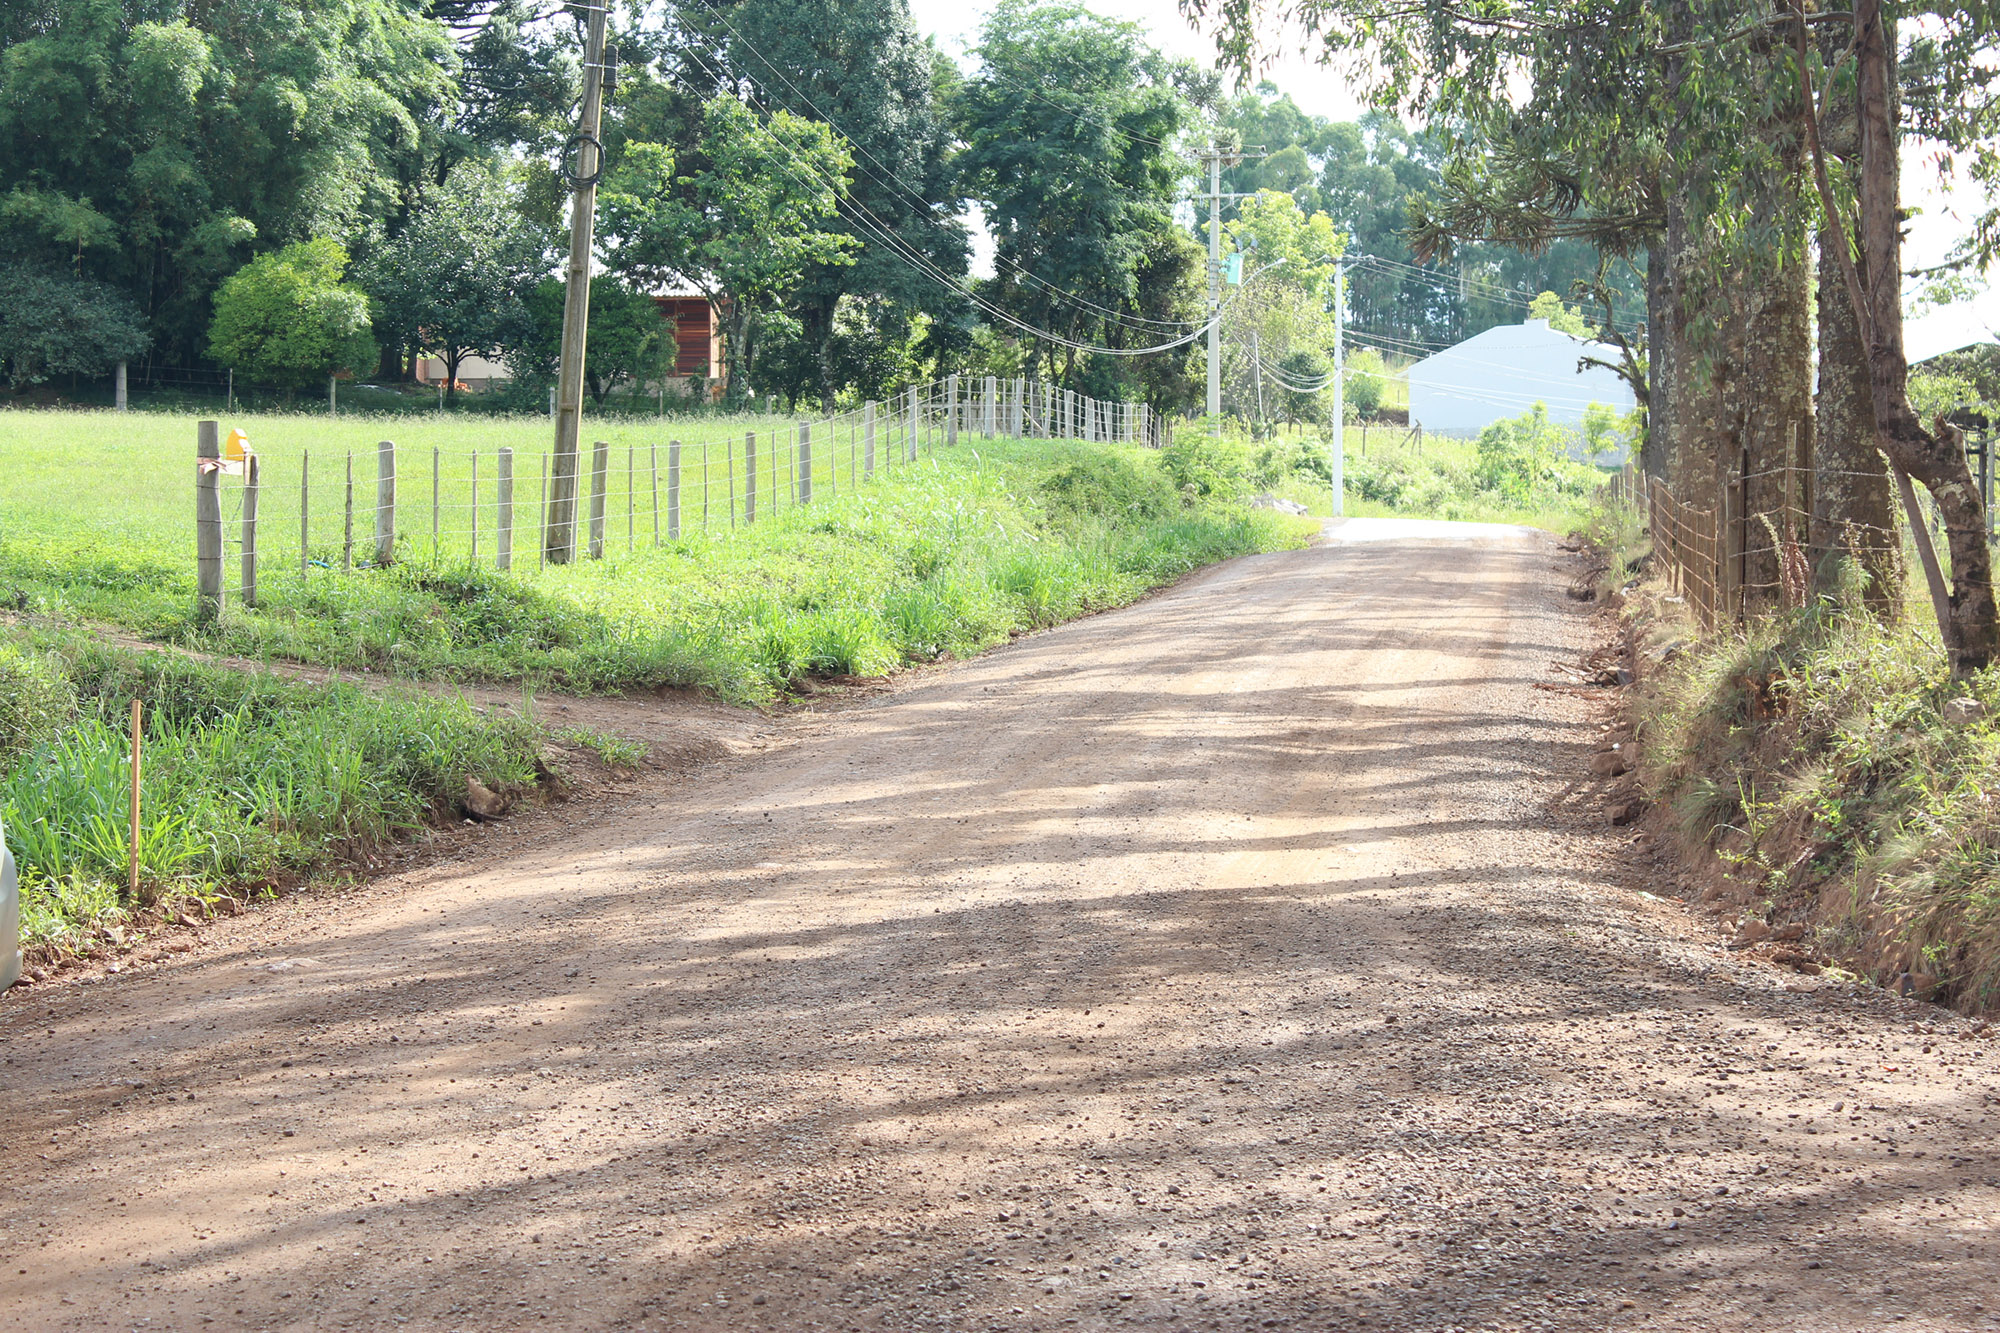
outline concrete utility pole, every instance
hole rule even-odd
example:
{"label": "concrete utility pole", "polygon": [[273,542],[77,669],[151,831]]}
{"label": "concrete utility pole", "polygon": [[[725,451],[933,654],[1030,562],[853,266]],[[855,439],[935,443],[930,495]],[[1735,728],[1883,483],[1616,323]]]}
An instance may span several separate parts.
{"label": "concrete utility pole", "polygon": [[1344,516],[1344,344],[1345,263],[1337,261],[1335,278],[1334,325],[1333,425],[1329,457],[1331,489],[1331,514],[1336,517]]}
{"label": "concrete utility pole", "polygon": [[605,79],[605,38],[608,0],[598,0],[587,9],[581,117],[578,132],[571,141],[576,151],[575,174],[571,177],[572,201],[569,258],[565,277],[566,295],[555,409],[555,436],[545,530],[545,556],[550,563],[564,564],[574,560],[581,414],[596,187],[603,159],[599,139]]}
{"label": "concrete utility pole", "polygon": [[1206,400],[1206,411],[1212,417],[1219,417],[1221,373],[1220,349],[1221,343],[1219,315],[1221,286],[1220,213],[1221,194],[1220,185],[1221,155],[1218,146],[1207,155],[1209,170],[1208,286],[1210,327],[1208,332]]}
{"label": "concrete utility pole", "polygon": [[1234,166],[1244,161],[1267,156],[1260,150],[1236,149],[1225,151],[1218,139],[1198,156],[1208,167],[1209,224],[1208,229],[1208,310],[1210,322],[1208,333],[1206,410],[1215,423],[1214,430],[1219,436],[1221,403],[1221,334],[1219,316],[1223,283],[1220,228],[1220,206],[1225,201],[1233,202],[1254,196],[1247,193],[1222,193],[1220,174],[1223,165]]}

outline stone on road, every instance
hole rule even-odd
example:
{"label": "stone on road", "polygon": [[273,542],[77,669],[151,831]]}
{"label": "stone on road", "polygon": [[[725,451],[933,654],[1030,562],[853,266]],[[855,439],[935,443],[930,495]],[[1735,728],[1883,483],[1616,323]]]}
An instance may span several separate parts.
{"label": "stone on road", "polygon": [[0,1004],[0,1328],[1516,1329],[1982,1328],[1997,1297],[1993,1050],[1936,1012],[1739,962],[1640,889],[1622,833],[1574,804],[1601,721],[1556,672],[1600,631],[1562,591],[1574,572],[1544,534],[1351,520],[1311,550],[1231,561],[1140,605],[1056,629],[847,710],[785,725],[779,745],[719,761],[635,808],[512,855],[272,908],[218,930],[203,950],[144,974],[15,995]]}

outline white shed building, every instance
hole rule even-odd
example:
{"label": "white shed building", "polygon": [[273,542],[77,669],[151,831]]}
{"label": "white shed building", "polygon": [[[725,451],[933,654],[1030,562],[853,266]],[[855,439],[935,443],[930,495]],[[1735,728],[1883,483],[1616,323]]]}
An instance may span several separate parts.
{"label": "white shed building", "polygon": [[1458,435],[1474,435],[1492,422],[1522,415],[1540,401],[1554,423],[1579,424],[1588,405],[1599,402],[1623,414],[1637,405],[1633,391],[1616,372],[1601,366],[1578,367],[1585,356],[1616,363],[1620,354],[1615,347],[1552,329],[1547,320],[1531,319],[1522,324],[1497,326],[1412,365],[1408,371],[1411,422],[1429,431]]}

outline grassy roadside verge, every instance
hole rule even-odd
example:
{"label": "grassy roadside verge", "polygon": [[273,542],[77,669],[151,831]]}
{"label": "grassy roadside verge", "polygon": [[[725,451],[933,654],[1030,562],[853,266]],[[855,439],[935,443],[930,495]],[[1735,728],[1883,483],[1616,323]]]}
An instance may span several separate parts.
{"label": "grassy roadside verge", "polygon": [[[1641,582],[1622,611],[1644,672],[1631,706],[1639,744],[1639,775],[1658,822],[1690,865],[1708,865],[1703,900],[1711,909],[1741,917],[1737,944],[1764,947],[1776,961],[1808,971],[1833,970],[1976,1014],[2000,1003],[2000,672],[1954,682],[1923,611],[1922,589],[1906,589],[1902,612],[1886,620],[1827,600],[1703,639],[1660,587]],[[1646,564],[1636,523],[1627,515],[1606,536],[1615,577]]]}
{"label": "grassy roadside verge", "polygon": [[[502,793],[530,789],[537,779],[541,729],[528,717],[481,715],[461,699],[368,691],[350,684],[306,685],[200,663],[179,655],[107,647],[74,632],[19,635],[0,648],[0,811],[21,875],[23,940],[32,964],[87,950],[98,935],[143,915],[209,913],[226,894],[262,891],[320,873],[424,824],[461,813],[469,776]],[[136,900],[129,892],[129,708],[135,698],[145,704],[141,882]]]}
{"label": "grassy roadside verge", "polygon": [[[544,736],[532,721],[485,716],[458,699],[345,684],[311,685],[204,664],[178,652],[137,652],[102,644],[92,630],[107,625],[177,647],[372,671],[412,680],[497,681],[586,692],[691,685],[740,704],[776,702],[816,678],[864,677],[982,650],[1013,635],[1130,602],[1200,566],[1245,553],[1303,545],[1313,524],[1245,507],[1233,490],[1181,486],[1172,461],[1138,448],[1027,441],[983,443],[724,536],[687,539],[571,567],[509,577],[464,561],[407,559],[383,568],[271,582],[258,610],[232,609],[216,627],[193,623],[191,571],[159,554],[160,536],[138,523],[128,541],[101,527],[69,543],[52,520],[19,540],[0,526],[0,588],[26,613],[0,644],[0,816],[22,869],[26,942],[49,957],[82,950],[108,929],[164,911],[197,911],[220,896],[335,871],[367,846],[462,812],[468,776],[502,793],[535,784]],[[126,893],[125,719],[132,698],[147,703],[146,842],[138,900]]]}
{"label": "grassy roadside verge", "polygon": [[1156,454],[1138,448],[1051,441],[991,441],[940,452],[865,485],[742,528],[609,554],[604,560],[511,575],[416,549],[386,569],[267,577],[258,610],[231,609],[218,628],[193,624],[192,561],[170,553],[188,539],[178,511],[120,529],[92,524],[83,540],[66,540],[37,500],[0,498],[0,595],[48,620],[108,624],[175,645],[429,679],[518,681],[584,692],[691,685],[736,702],[766,703],[811,677],[863,676],[980,650],[1016,634],[1131,601],[1199,566],[1242,553],[1300,544],[1309,530],[1279,515],[1249,512],[1230,493],[1180,490]]}
{"label": "grassy roadside verge", "polygon": [[[1604,470],[1566,457],[1571,435],[1549,423],[1544,412],[1534,411],[1490,427],[1476,440],[1423,435],[1393,428],[1348,426],[1344,433],[1344,511],[1352,517],[1394,517],[1519,524],[1565,534],[1585,525],[1593,514],[1594,496],[1606,479]],[[1201,426],[1184,425],[1177,448],[1201,450],[1211,455],[1210,470],[1234,475],[1243,487],[1303,503],[1314,514],[1330,513],[1328,439],[1318,434],[1252,440],[1237,427],[1217,441],[1203,440]]]}

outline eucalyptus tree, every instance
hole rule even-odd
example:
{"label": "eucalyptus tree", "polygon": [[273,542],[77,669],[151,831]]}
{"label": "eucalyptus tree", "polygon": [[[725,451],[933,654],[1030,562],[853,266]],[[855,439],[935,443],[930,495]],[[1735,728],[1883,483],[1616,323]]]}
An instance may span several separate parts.
{"label": "eucalyptus tree", "polygon": [[[1843,242],[1831,238],[1862,333],[1876,442],[1897,467],[1926,483],[1946,517],[1955,588],[1940,600],[1940,620],[1956,669],[1972,669],[1993,659],[1996,630],[1988,558],[1965,460],[1943,430],[1926,430],[1908,406],[1900,333],[1897,56],[1878,0],[1839,13],[1781,6],[1776,12],[1743,0],[1524,0],[1472,10],[1431,0],[1386,14],[1367,0],[1306,0],[1297,8],[1316,40],[1335,53],[1366,47],[1379,63],[1378,96],[1454,116],[1511,148],[1524,188],[1490,190],[1488,215],[1501,218],[1524,200],[1547,225],[1588,225],[1616,215],[1621,183],[1644,182],[1659,202],[1658,218],[1637,235],[1666,273],[1648,276],[1655,314],[1654,432],[1666,447],[1653,460],[1684,489],[1722,486],[1734,462],[1744,509],[1773,511],[1800,498],[1771,491],[1815,424],[1805,408],[1809,237],[1816,223],[1838,232],[1844,203],[1830,171],[1819,171],[1817,198],[1805,172],[1818,66],[1853,59],[1859,86],[1859,163],[1853,210],[1865,281]],[[1907,7],[1926,16],[1946,94],[1938,120],[1964,135],[1991,123],[1990,74],[1996,28],[1993,4]],[[1189,1],[1224,15],[1226,48],[1244,58],[1254,39],[1250,0]],[[1876,486],[1845,493],[1854,511],[1825,514],[1821,530],[1881,519]],[[1778,541],[1763,541],[1764,552],[1739,551],[1752,584],[1777,585],[1775,570],[1749,568],[1756,555],[1768,562]],[[1816,30],[1847,33],[1831,63],[1817,56]],[[1492,182],[1492,172],[1471,163],[1468,180]],[[1816,456],[1852,460],[1858,448]]]}

